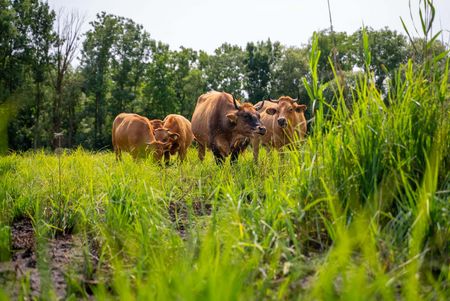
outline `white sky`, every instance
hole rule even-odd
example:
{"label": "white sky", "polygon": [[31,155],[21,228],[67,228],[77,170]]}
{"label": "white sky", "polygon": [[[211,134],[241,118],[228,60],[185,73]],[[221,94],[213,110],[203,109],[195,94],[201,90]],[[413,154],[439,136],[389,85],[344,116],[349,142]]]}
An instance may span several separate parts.
{"label": "white sky", "polygon": [[[210,0],[48,0],[51,7],[57,11],[62,7],[69,10],[75,9],[87,17],[83,32],[90,30],[89,22],[95,19],[96,14],[102,11],[129,18],[143,25],[153,39],[160,40],[170,45],[173,50],[181,46],[189,47],[197,50],[204,50],[210,53],[224,42],[245,46],[247,42],[265,40],[269,38],[273,41],[278,41],[287,46],[300,46],[306,44],[314,31],[329,28],[327,0]],[[400,17],[404,19],[412,30],[408,0],[330,0],[333,23],[335,31],[344,31],[352,33],[363,25],[378,29],[385,26],[403,33]],[[444,42],[449,43],[450,17],[450,0],[434,0],[437,11],[434,32],[443,29],[445,33]],[[410,0],[414,14],[417,15],[419,0]],[[420,29],[418,17],[415,25]]]}

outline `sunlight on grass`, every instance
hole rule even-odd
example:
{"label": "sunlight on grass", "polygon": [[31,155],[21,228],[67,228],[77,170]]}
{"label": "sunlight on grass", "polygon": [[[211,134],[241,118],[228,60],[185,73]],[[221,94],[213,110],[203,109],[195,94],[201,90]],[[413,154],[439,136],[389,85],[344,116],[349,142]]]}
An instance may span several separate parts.
{"label": "sunlight on grass", "polygon": [[[437,69],[415,65],[410,61],[398,71],[395,85],[385,98],[376,87],[374,77],[370,70],[360,74],[353,96],[352,107],[348,106],[341,90],[337,90],[333,102],[327,102],[317,76],[317,38],[313,43],[310,60],[311,81],[304,80],[310,97],[318,102],[310,135],[303,141],[296,141],[294,149],[261,152],[259,162],[255,165],[250,151],[245,152],[236,164],[216,165],[210,152],[203,163],[198,160],[195,148],[190,148],[186,162],[163,167],[149,159],[136,162],[127,154],[122,162],[117,162],[112,152],[88,152],[81,148],[61,154],[61,175],[57,156],[43,152],[11,154],[0,158],[0,260],[10,259],[10,228],[16,220],[31,219],[34,230],[43,300],[56,297],[50,278],[48,239],[68,234],[79,237],[83,243],[81,265],[66,275],[70,299],[84,298],[134,300],[263,300],[267,299],[332,300],[439,300],[449,296],[449,268],[450,238],[449,211],[450,123],[448,73],[449,59]],[[22,297],[30,293],[30,282],[25,276],[18,289]],[[367,44],[365,58],[370,62]],[[0,288],[0,295],[9,293]]]}

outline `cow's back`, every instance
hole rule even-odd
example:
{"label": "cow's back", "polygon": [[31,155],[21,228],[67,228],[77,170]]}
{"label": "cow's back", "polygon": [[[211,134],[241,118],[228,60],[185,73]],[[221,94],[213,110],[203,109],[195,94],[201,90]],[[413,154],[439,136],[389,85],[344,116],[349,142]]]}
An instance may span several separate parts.
{"label": "cow's back", "polygon": [[140,148],[144,148],[148,144],[149,144],[155,140],[154,137],[152,127],[149,120],[147,118],[140,116],[136,114],[120,114],[117,119],[118,125],[115,126],[114,131],[115,142],[118,147],[122,150],[130,152]]}
{"label": "cow's back", "polygon": [[122,141],[121,137],[117,136],[120,134],[117,131],[119,127],[123,122],[126,118],[128,118],[132,116],[138,116],[137,114],[129,113],[120,113],[120,114],[116,116],[113,122],[112,129],[112,142],[114,149],[119,146],[117,142]]}
{"label": "cow's back", "polygon": [[201,95],[198,99],[192,118],[191,125],[193,134],[198,142],[204,145],[207,144],[210,133],[213,133],[221,127],[223,122],[221,112],[224,112],[230,109],[230,105],[226,93],[214,91]]}

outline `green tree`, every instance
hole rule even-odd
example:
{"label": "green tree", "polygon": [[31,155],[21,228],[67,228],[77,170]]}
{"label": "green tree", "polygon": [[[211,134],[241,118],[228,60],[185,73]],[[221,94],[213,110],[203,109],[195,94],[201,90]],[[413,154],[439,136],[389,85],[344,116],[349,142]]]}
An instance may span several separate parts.
{"label": "green tree", "polygon": [[[21,2],[14,2],[10,0],[0,0],[0,102],[2,113],[1,131],[2,149],[15,148],[22,145],[28,148],[32,146],[31,144],[32,136],[30,129],[32,126],[31,120],[32,114],[31,109],[34,104],[28,100],[33,98],[32,92],[33,88],[30,75],[29,41],[26,35],[29,25],[29,21],[23,26],[19,27],[22,21],[26,22],[25,13],[19,13],[23,5]],[[16,116],[24,116],[26,114],[17,114],[19,110],[22,111],[27,108],[26,117],[20,120]],[[23,105],[25,99],[27,106]]]}
{"label": "green tree", "polygon": [[[319,81],[323,82],[327,82],[333,79],[334,75],[329,60],[333,62],[335,68],[337,72],[346,71],[351,71],[357,62],[358,48],[353,36],[349,36],[344,32],[332,32],[329,30],[324,30],[317,33],[318,41],[318,47],[321,53],[318,64]],[[309,45],[307,50],[310,50],[311,45]]]}
{"label": "green tree", "polygon": [[81,64],[86,81],[85,86],[86,95],[94,97],[94,104],[93,108],[94,116],[94,121],[93,146],[99,148],[109,144],[109,138],[104,135],[105,114],[107,110],[106,96],[110,89],[109,85],[110,81],[110,67],[112,59],[112,52],[113,46],[118,37],[119,27],[118,25],[119,21],[118,17],[104,13],[97,14],[97,19],[90,23],[93,28],[86,33],[86,38],[83,44]]}
{"label": "green tree", "polygon": [[[1,1],[0,26],[2,30],[0,52],[0,102],[12,97],[16,100],[14,105],[18,107],[18,118],[9,123],[8,130],[10,134],[9,145],[15,149],[27,149],[32,146],[36,147],[40,144],[41,128],[41,113],[43,105],[45,87],[48,85],[48,75],[50,68],[50,48],[54,41],[54,35],[52,30],[55,14],[49,7],[47,3],[37,0],[18,0],[16,1]],[[28,91],[23,93],[18,91]]]}
{"label": "green tree", "polygon": [[11,94],[15,90],[21,85],[24,79],[24,67],[23,69],[24,61],[21,59],[24,52],[24,47],[18,43],[20,37],[20,33],[16,26],[18,17],[14,8],[10,0],[0,0],[0,82],[0,103],[6,100]]}
{"label": "green tree", "polygon": [[146,84],[144,91],[146,101],[144,109],[145,110],[144,114],[151,118],[164,118],[167,114],[177,112],[179,111],[179,105],[174,85],[174,71],[172,63],[173,61],[172,54],[168,45],[161,42],[154,42],[152,45],[152,54],[151,61],[148,67],[146,75]]}
{"label": "green tree", "polygon": [[204,52],[201,53],[200,64],[204,70],[209,90],[225,91],[232,94],[236,97],[243,97],[243,82],[245,71],[244,60],[245,54],[240,46],[224,43],[214,51],[214,55],[209,55]]}
{"label": "green tree", "polygon": [[82,73],[69,67],[65,73],[64,86],[62,97],[62,107],[66,108],[62,112],[62,127],[67,130],[67,135],[66,139],[68,147],[72,147],[79,144],[83,141],[77,140],[78,129],[82,119],[83,107],[82,99],[84,99],[84,95],[82,91],[84,79]]}
{"label": "green tree", "polygon": [[[52,109],[52,128],[54,133],[58,133],[61,132],[62,115],[64,111],[69,112],[67,117],[71,120],[75,117],[70,113],[73,113],[73,108],[72,104],[76,102],[76,99],[67,102],[65,108],[67,110],[62,110],[65,87],[66,74],[70,71],[71,64],[78,49],[81,32],[81,27],[84,21],[84,19],[78,12],[74,11],[67,13],[63,10],[60,10],[56,20],[55,29],[57,36],[57,40],[55,44],[54,51],[55,69],[53,73],[53,81],[54,93]],[[74,130],[73,124],[69,123],[71,128],[68,128],[68,144],[72,146],[73,128]],[[55,139],[54,146],[55,146],[56,140]]]}
{"label": "green tree", "polygon": [[190,48],[181,47],[181,49],[172,53],[174,73],[174,87],[179,108],[178,113],[189,118],[193,112],[198,96],[206,91],[206,82],[203,77],[201,72],[198,68],[199,63],[198,58],[198,53]]}
{"label": "green tree", "polygon": [[150,36],[147,32],[143,30],[143,26],[136,23],[130,19],[119,18],[118,31],[117,39],[113,47],[112,53],[113,57],[112,61],[111,70],[113,83],[112,96],[112,104],[109,106],[113,117],[119,113],[126,111],[134,111],[133,101],[137,98],[138,89],[141,85],[150,56],[150,47],[151,43]]}
{"label": "green tree", "polygon": [[49,71],[51,67],[50,62],[51,58],[50,49],[55,41],[55,35],[53,31],[53,26],[55,18],[55,12],[49,8],[48,3],[41,3],[38,1],[32,1],[30,9],[31,11],[31,23],[30,21],[31,36],[30,40],[31,44],[32,70],[35,87],[35,100],[34,123],[34,149],[36,150],[40,145],[39,137],[40,130],[41,107],[44,95],[42,87],[48,78]]}
{"label": "green tree", "polygon": [[247,44],[244,62],[245,66],[245,71],[244,86],[250,99],[254,102],[259,101],[270,96],[272,87],[271,86],[273,64],[275,65],[281,54],[281,46],[279,42],[272,43],[269,38],[266,42],[263,41],[256,43],[251,42]]}
{"label": "green tree", "polygon": [[303,100],[307,99],[307,94],[303,86],[301,79],[308,74],[308,54],[306,48],[300,48],[290,47],[288,48],[283,48],[282,53],[280,58],[274,66],[272,84],[272,97],[278,97],[284,95],[288,95],[294,98],[298,97]]}
{"label": "green tree", "polygon": [[[383,83],[387,77],[391,77],[401,64],[406,63],[408,56],[408,44],[405,36],[387,28],[379,30],[374,30],[371,28],[364,28],[368,36],[369,49],[372,54],[371,57],[371,71],[375,74],[376,85],[379,89],[383,89]],[[362,38],[362,28],[354,33],[352,37],[358,47],[358,53],[356,62],[357,66],[364,69],[365,62],[364,59],[364,52]]]}
{"label": "green tree", "polygon": [[201,70],[195,68],[190,70],[188,74],[183,79],[183,92],[185,96],[185,101],[182,103],[180,113],[184,116],[189,119],[191,118],[198,98],[202,94],[207,90],[207,83],[205,79]]}
{"label": "green tree", "polygon": [[[427,49],[427,43],[429,42],[422,38],[414,38],[407,46],[407,53],[408,53],[407,57],[413,59],[414,62],[418,64],[423,64],[426,60],[426,55],[431,56],[429,57],[434,57],[448,50],[441,40],[435,40],[430,44],[429,44]],[[441,60],[441,61],[445,63],[445,60]]]}

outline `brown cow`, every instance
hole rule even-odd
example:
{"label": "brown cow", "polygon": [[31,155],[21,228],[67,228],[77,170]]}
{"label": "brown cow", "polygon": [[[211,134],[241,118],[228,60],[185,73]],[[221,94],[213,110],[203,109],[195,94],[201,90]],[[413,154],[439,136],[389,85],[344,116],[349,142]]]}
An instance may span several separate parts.
{"label": "brown cow", "polygon": [[[171,133],[168,129],[164,127],[164,121],[159,119],[153,119],[149,121],[152,125],[153,127],[153,131],[156,140],[165,143],[174,143],[175,140],[178,139],[178,134],[174,135],[176,134]],[[168,153],[166,151],[164,154]]]}
{"label": "brown cow", "polygon": [[217,163],[223,163],[224,159],[231,153],[231,162],[236,161],[240,152],[248,145],[250,138],[257,134],[264,135],[267,129],[261,124],[258,110],[264,105],[262,104],[253,106],[252,104],[248,103],[239,104],[232,95],[224,92],[218,92],[214,91],[202,95],[198,98],[192,119],[192,131],[198,143],[198,152],[200,160],[203,160],[205,155],[205,147],[211,149],[215,157]]}
{"label": "brown cow", "polygon": [[191,127],[191,122],[184,117],[180,115],[174,114],[169,114],[164,120],[161,128],[156,130],[155,131],[155,136],[158,141],[164,142],[162,137],[166,137],[171,144],[170,149],[164,153],[166,163],[170,160],[170,156],[178,153],[178,157],[182,162],[185,158],[187,153],[188,148],[191,144],[194,138]]}
{"label": "brown cow", "polygon": [[158,141],[155,139],[154,130],[149,119],[146,118],[137,114],[125,113],[121,113],[114,119],[112,130],[112,142],[117,160],[121,160],[121,155],[122,151],[129,152],[135,160],[139,158],[147,157],[150,153],[153,154],[153,158],[157,161],[161,159],[165,151],[170,148],[170,144]]}
{"label": "brown cow", "polygon": [[159,129],[157,128],[162,128],[164,123],[163,120],[157,119],[154,119],[150,120],[150,122],[154,130]]}
{"label": "brown cow", "polygon": [[[167,164],[170,159],[170,152],[171,152],[175,153],[178,146],[178,139],[180,135],[179,133],[175,133],[173,132],[169,129],[164,126],[164,121],[159,119],[158,119],[149,120],[153,127],[153,132],[157,141],[171,145],[165,150],[164,155]],[[190,128],[190,122],[189,124],[189,130]]]}
{"label": "brown cow", "polygon": [[306,110],[306,105],[296,103],[297,99],[293,99],[288,96],[283,96],[275,101],[265,102],[261,116],[261,122],[267,129],[266,135],[259,137],[255,137],[252,139],[252,143],[254,155],[254,160],[258,161],[259,148],[260,144],[274,147],[278,149],[293,142],[297,139],[303,139],[306,133],[307,127],[304,113]]}

